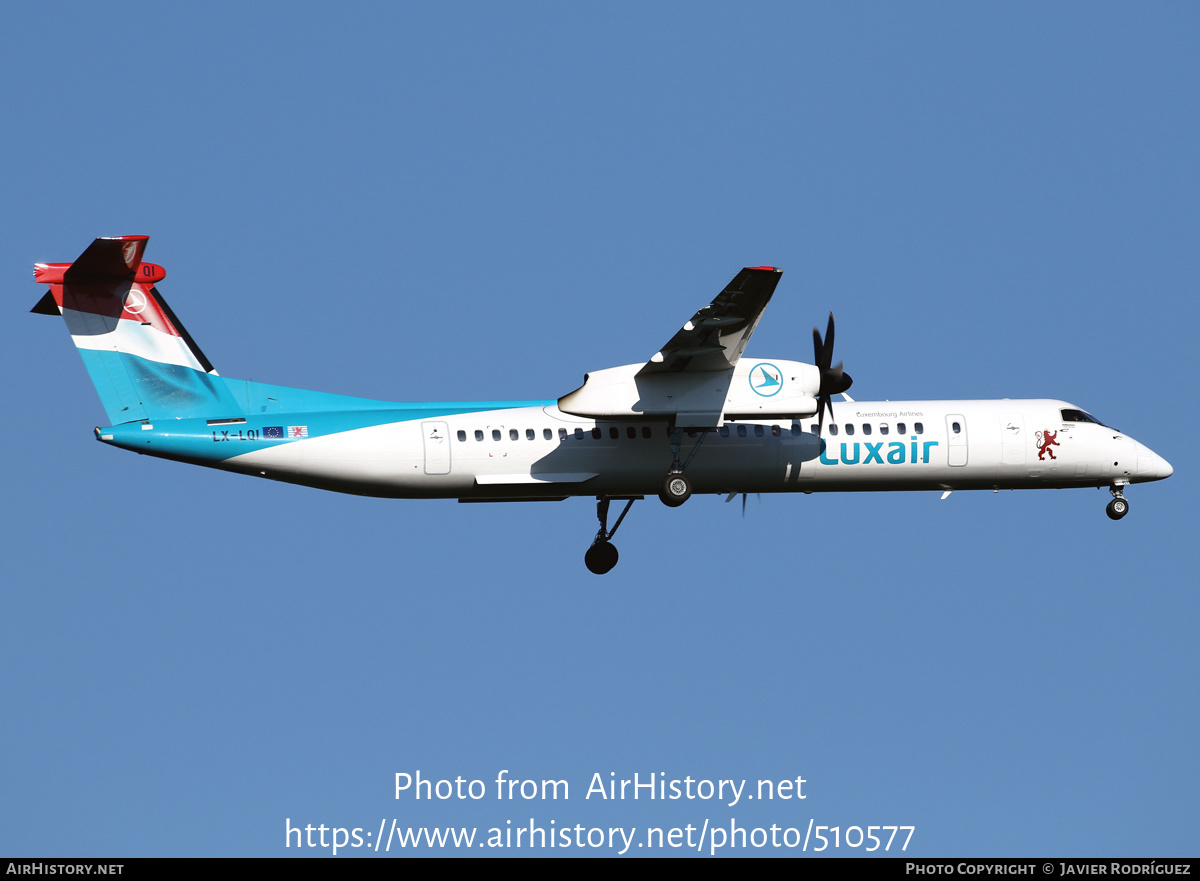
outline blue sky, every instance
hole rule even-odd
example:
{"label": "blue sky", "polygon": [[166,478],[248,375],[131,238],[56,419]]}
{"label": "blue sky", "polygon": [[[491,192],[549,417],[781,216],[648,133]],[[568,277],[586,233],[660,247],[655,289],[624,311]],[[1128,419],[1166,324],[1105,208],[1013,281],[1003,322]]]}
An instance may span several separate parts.
{"label": "blue sky", "polygon": [[[12,415],[3,445],[3,588],[0,592],[0,852],[15,855],[284,855],[284,821],[343,827],[539,824],[606,826],[916,825],[910,855],[1195,855],[1200,721],[1194,469],[1197,289],[1200,11],[1192,4],[339,4],[44,4],[0,11],[4,235],[0,257],[10,303],[0,353]],[[92,440],[103,411],[60,322],[26,313],[43,292],[29,280],[33,261],[71,261],[97,235],[150,234],[147,258],[168,268],[162,292],[223,375],[391,400],[551,399],[577,387],[584,371],[644,360],[745,264],[786,269],[749,353],[809,360],[812,328],[836,313],[838,350],[861,398],[1063,397],[1134,435],[1175,465],[1171,480],[1130,490],[1131,515],[1110,523],[1101,491],[751,497],[746,511],[708,496],[671,511],[652,499],[636,504],[617,537],[622,563],[602,580],[581,565],[595,528],[593,500],[502,506],[350,498],[129,455]],[[594,773],[705,779],[805,778],[804,802],[606,802],[582,798]],[[428,778],[566,778],[567,802],[396,801],[393,775],[419,770]]]}

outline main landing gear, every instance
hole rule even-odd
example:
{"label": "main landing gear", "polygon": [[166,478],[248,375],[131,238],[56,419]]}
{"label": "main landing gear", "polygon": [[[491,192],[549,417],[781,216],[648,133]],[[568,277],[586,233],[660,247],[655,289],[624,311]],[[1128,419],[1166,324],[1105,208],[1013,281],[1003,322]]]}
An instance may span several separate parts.
{"label": "main landing gear", "polygon": [[[607,522],[611,499],[606,496],[597,496],[597,511],[600,527],[591,546],[585,553],[585,565],[593,574],[603,575],[612,570],[618,562],[619,554],[611,540],[634,502],[643,496],[618,498],[627,502],[612,529],[608,529]],[[680,463],[680,451],[684,432],[677,428],[672,430],[670,435],[673,460],[659,492],[659,497],[664,504],[670,507],[678,507],[689,499],[693,491],[691,481],[682,473],[694,457],[709,432],[706,428],[699,431],[699,438],[684,461]]]}
{"label": "main landing gear", "polygon": [[692,495],[692,485],[683,472],[694,457],[709,432],[707,429],[701,430],[699,438],[685,461],[681,464],[679,458],[683,432],[676,428],[671,434],[671,446],[673,460],[659,492],[659,499],[669,507],[677,507],[685,503]]}
{"label": "main landing gear", "polygon": [[1117,485],[1110,488],[1113,498],[1106,507],[1106,513],[1109,518],[1113,520],[1119,520],[1127,514],[1129,509],[1129,505],[1127,501],[1123,496],[1123,486]]}
{"label": "main landing gear", "polygon": [[604,575],[616,566],[619,558],[617,548],[610,542],[634,502],[640,497],[628,498],[627,503],[615,523],[611,531],[606,527],[610,503],[609,497],[597,497],[597,515],[601,525],[592,544],[585,554],[585,565],[593,574]]}
{"label": "main landing gear", "polygon": [[692,488],[689,480],[680,472],[673,471],[666,476],[659,492],[660,500],[669,507],[678,507],[687,501],[692,493]]}

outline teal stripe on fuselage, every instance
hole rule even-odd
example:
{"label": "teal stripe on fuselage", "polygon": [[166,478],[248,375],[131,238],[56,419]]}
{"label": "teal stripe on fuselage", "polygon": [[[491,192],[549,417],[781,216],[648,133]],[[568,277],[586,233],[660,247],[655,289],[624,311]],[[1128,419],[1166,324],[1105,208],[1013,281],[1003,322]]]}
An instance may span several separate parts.
{"label": "teal stripe on fuselage", "polygon": [[407,403],[382,401],[235,379],[220,378],[238,403],[240,411],[237,415],[258,417],[270,414],[357,411],[361,412],[382,411],[402,411],[414,414],[401,419],[385,419],[380,422],[400,421],[490,410],[552,406],[557,404],[557,400]]}
{"label": "teal stripe on fuselage", "polygon": [[[221,377],[190,368],[154,361],[125,353],[79,349],[113,427],[102,433],[138,441],[135,446],[141,450],[149,437],[173,438],[169,443],[201,448],[206,437],[212,445],[212,429],[228,430],[230,426],[208,426],[207,420],[246,419],[245,423],[232,426],[235,432],[260,431],[267,427],[307,425],[311,437],[382,424],[434,418],[475,412],[556,405],[556,400],[528,401],[487,401],[408,403],[383,401]],[[143,422],[158,423],[153,430],[141,428]],[[230,452],[215,458],[226,458],[237,453]],[[264,444],[282,442],[278,440],[263,440]]]}

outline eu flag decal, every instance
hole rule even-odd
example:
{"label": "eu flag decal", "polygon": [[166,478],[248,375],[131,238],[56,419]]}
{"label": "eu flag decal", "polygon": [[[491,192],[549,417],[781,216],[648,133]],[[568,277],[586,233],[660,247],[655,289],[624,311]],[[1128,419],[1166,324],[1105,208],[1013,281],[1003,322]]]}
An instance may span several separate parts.
{"label": "eu flag decal", "polygon": [[262,437],[265,439],[283,439],[285,436],[283,426],[271,426],[262,428]]}

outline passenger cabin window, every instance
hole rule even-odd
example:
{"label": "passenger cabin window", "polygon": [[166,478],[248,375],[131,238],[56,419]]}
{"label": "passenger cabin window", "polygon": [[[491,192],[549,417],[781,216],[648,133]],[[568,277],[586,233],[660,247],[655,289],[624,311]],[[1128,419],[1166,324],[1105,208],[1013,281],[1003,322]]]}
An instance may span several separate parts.
{"label": "passenger cabin window", "polygon": [[543,438],[546,440],[553,440],[553,434],[552,429],[548,428],[543,428]]}
{"label": "passenger cabin window", "polygon": [[906,423],[901,422],[897,424],[896,428],[898,434],[906,434]]}
{"label": "passenger cabin window", "polygon": [[781,436],[781,429],[779,425],[771,425],[771,432],[772,436],[777,437]]}
{"label": "passenger cabin window", "polygon": [[567,437],[567,432],[565,428],[558,428],[558,436],[560,440],[565,440]]}
{"label": "passenger cabin window", "polygon": [[474,436],[476,441],[484,441],[484,434],[482,430],[474,430]]}
{"label": "passenger cabin window", "polygon": [[881,435],[889,435],[889,427],[887,423],[881,423],[879,427],[879,431]]}
{"label": "passenger cabin window", "polygon": [[914,430],[916,434],[923,434],[923,423],[917,421],[914,425]]}
{"label": "passenger cabin window", "polygon": [[721,426],[718,430],[718,434],[722,437],[728,437],[730,433],[728,426]]}
{"label": "passenger cabin window", "polygon": [[509,430],[509,440],[516,441],[519,437],[519,433],[517,429],[514,428]]}
{"label": "passenger cabin window", "polygon": [[531,428],[527,428],[525,433],[526,435],[526,439],[531,441],[535,439],[535,431]]}
{"label": "passenger cabin window", "polygon": [[764,429],[762,425],[754,425],[754,433],[756,437],[763,437],[764,433]]}
{"label": "passenger cabin window", "polygon": [[584,432],[582,428],[575,428],[574,431],[574,437],[578,440],[582,440],[584,437]]}
{"label": "passenger cabin window", "polygon": [[619,429],[613,425],[609,430],[610,438],[615,440],[619,438]]}
{"label": "passenger cabin window", "polygon": [[961,434],[961,426],[959,422],[956,421],[952,423],[952,430],[954,434]]}
{"label": "passenger cabin window", "polygon": [[602,430],[598,427],[596,427],[591,430],[591,434],[593,439],[601,439],[602,435]]}
{"label": "passenger cabin window", "polygon": [[632,426],[627,426],[627,437],[630,439],[636,439],[637,435],[636,428]]}
{"label": "passenger cabin window", "polygon": [[872,435],[872,426],[869,424],[862,424],[862,433],[865,435]]}
{"label": "passenger cabin window", "polygon": [[746,437],[747,433],[746,426],[744,425],[738,425],[736,429],[738,437]]}
{"label": "passenger cabin window", "polygon": [[465,442],[467,438],[465,430],[457,430],[457,439],[461,442]]}
{"label": "passenger cabin window", "polygon": [[845,433],[848,435],[854,435],[855,431],[855,426],[852,424],[845,424]]}
{"label": "passenger cabin window", "polygon": [[645,425],[642,429],[642,437],[646,439],[650,438],[652,434],[651,428]]}
{"label": "passenger cabin window", "polygon": [[492,437],[493,441],[501,441],[501,432],[497,429],[492,429]]}
{"label": "passenger cabin window", "polygon": [[830,434],[836,436],[838,433],[838,426],[835,424],[831,424],[829,427]]}

